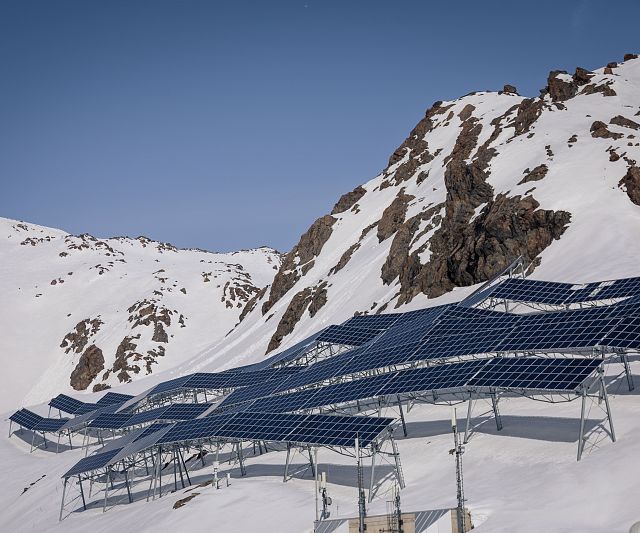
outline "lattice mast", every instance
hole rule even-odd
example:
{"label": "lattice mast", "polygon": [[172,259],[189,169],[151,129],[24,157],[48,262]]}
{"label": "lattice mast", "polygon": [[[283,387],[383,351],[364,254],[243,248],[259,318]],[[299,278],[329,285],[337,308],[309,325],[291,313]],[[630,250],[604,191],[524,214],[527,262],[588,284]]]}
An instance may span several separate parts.
{"label": "lattice mast", "polygon": [[459,434],[457,428],[457,420],[456,409],[452,408],[452,429],[454,437],[454,449],[449,452],[455,456],[456,464],[457,503],[457,529],[458,533],[465,533],[465,503],[463,481],[462,458],[464,451],[464,447],[461,443]]}
{"label": "lattice mast", "polygon": [[365,523],[366,515],[366,503],[363,476],[362,465],[359,442],[359,438],[356,436],[355,443],[355,451],[357,462],[357,472],[358,494],[359,527],[359,533],[365,533],[366,527]]}

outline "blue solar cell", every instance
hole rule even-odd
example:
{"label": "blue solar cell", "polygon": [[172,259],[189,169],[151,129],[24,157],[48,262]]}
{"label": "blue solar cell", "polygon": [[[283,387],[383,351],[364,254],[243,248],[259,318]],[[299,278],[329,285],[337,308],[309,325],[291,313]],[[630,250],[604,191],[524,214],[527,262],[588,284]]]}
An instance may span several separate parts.
{"label": "blue solar cell", "polygon": [[105,395],[96,402],[96,405],[100,406],[117,404],[121,404],[133,398],[133,396],[125,394],[111,392],[107,392]]}
{"label": "blue solar cell", "polygon": [[112,459],[123,449],[121,448],[117,448],[106,452],[93,455],[83,458],[64,474],[63,478],[68,478],[80,474],[107,467]]}
{"label": "blue solar cell", "polygon": [[49,402],[49,406],[53,408],[58,409],[69,414],[76,414],[78,410],[82,408],[85,404],[84,402],[68,396],[64,394],[60,394]]}
{"label": "blue solar cell", "polygon": [[480,369],[468,384],[472,387],[490,387],[506,389],[520,389],[554,391],[575,391],[602,363],[602,359],[592,359],[572,358],[574,359],[513,357],[511,358],[496,358],[489,361],[487,365]]}

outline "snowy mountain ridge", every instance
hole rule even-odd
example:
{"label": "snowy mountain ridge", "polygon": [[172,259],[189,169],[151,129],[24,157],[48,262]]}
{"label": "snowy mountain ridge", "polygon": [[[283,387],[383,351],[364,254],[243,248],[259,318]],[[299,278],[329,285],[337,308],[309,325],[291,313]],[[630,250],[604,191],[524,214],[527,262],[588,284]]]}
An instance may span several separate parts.
{"label": "snowy mountain ridge", "polygon": [[281,261],[280,254],[269,247],[223,254],[194,250],[180,250],[168,244],[156,242],[144,237],[99,239],[89,235],[72,236],[62,231],[0,218],[0,289],[4,302],[0,316],[4,332],[0,345],[5,367],[13,376],[2,396],[3,407],[42,402],[61,391],[99,391],[168,368],[186,359],[196,349],[224,337],[236,324],[247,300],[270,282]]}
{"label": "snowy mountain ridge", "polygon": [[[70,378],[87,390],[142,380],[134,392],[168,377],[196,370],[213,370],[254,362],[293,344],[329,324],[342,322],[354,314],[413,309],[458,299],[522,254],[536,278],[576,282],[636,275],[640,251],[636,245],[640,227],[640,100],[640,60],[628,54],[624,61],[590,72],[578,67],[573,75],[553,71],[538,98],[524,98],[509,84],[500,92],[477,92],[449,102],[436,102],[391,156],[387,167],[375,178],[341,197],[330,213],[316,220],[284,258],[267,249],[220,255],[184,250],[142,239],[93,240],[89,236],[72,237],[56,230],[25,230],[12,221],[5,221],[3,278],[8,295],[29,294],[30,306],[17,313],[5,307],[5,322],[18,334],[5,338],[4,353],[17,353],[27,338],[33,352],[52,354],[46,366],[37,361],[23,377],[26,392],[35,372],[41,380],[33,394],[17,395],[9,405],[36,403],[57,392],[72,390]],[[83,311],[64,307],[60,325],[52,335],[32,335],[34,323],[49,322],[46,301],[80,280],[65,264],[81,254],[97,254],[86,262],[86,281],[117,280],[108,291],[89,289],[91,298],[82,302]],[[137,298],[122,292],[137,275],[127,269],[145,264],[144,288],[136,281]],[[38,274],[23,266],[38,257],[37,263],[57,265],[48,273]],[[93,344],[103,351],[104,369],[90,357],[79,360]],[[189,263],[189,284],[178,273]],[[24,318],[33,308],[40,314],[38,320]],[[104,323],[116,320],[117,336]],[[165,336],[170,340],[166,356],[161,354]],[[171,257],[176,263],[172,271],[163,264]],[[177,303],[190,301],[187,313]],[[136,259],[123,261],[122,252]],[[106,321],[108,307],[115,314]]]}

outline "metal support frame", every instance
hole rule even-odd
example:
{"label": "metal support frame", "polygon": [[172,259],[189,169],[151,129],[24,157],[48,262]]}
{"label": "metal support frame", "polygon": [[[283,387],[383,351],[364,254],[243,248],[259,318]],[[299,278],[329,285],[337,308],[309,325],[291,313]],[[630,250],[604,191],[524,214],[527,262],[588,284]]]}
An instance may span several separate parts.
{"label": "metal support frame", "polygon": [[492,407],[496,423],[497,430],[499,431],[503,429],[502,421],[498,407],[499,396],[494,392],[492,392],[491,395]]}
{"label": "metal support frame", "polygon": [[628,386],[629,391],[633,391],[635,387],[629,364],[628,355],[625,351],[620,355],[623,364]]}
{"label": "metal support frame", "polygon": [[397,397],[398,405],[400,416],[403,432],[404,437],[408,436],[407,428],[404,414],[402,406],[402,402],[400,396],[398,395]]}

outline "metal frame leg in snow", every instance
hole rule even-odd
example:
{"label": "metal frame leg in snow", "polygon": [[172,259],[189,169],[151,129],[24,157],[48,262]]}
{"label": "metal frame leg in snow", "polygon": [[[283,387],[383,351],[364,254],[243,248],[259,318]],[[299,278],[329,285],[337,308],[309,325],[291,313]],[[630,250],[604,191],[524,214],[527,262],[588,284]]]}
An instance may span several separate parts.
{"label": "metal frame leg in snow", "polygon": [[502,421],[501,418],[498,407],[498,401],[499,399],[495,392],[491,393],[492,406],[496,423],[497,430],[499,431],[503,429]]}
{"label": "metal frame leg in snow", "polygon": [[466,426],[464,436],[464,441],[462,441],[466,444],[468,442],[470,434],[471,417],[473,406],[473,399],[471,394],[469,395],[468,406],[466,424]]}
{"label": "metal frame leg in snow", "polygon": [[397,398],[400,417],[403,430],[404,437],[407,437],[408,435],[406,423],[402,406],[402,403],[399,395],[398,394]]}
{"label": "metal frame leg in snow", "polygon": [[376,454],[377,450],[374,444],[372,448],[370,480],[368,494],[368,502],[371,503],[373,499],[374,493],[375,472],[376,458]]}
{"label": "metal frame leg in snow", "polygon": [[608,421],[609,423],[610,435],[612,442],[616,442],[615,432],[613,424],[611,412],[608,395],[604,381],[602,373],[600,378],[602,385],[602,390],[603,398],[605,403]]}
{"label": "metal frame leg in snow", "polygon": [[629,390],[630,391],[634,390],[634,384],[632,375],[630,369],[628,358],[628,353],[621,353],[622,364],[623,363]]}
{"label": "metal frame leg in snow", "polygon": [[287,482],[288,480],[289,468],[291,456],[291,447],[290,443],[287,443],[287,452],[285,466],[284,474],[283,478],[283,482]]}
{"label": "metal frame leg in snow", "polygon": [[584,439],[585,413],[586,407],[587,393],[586,388],[582,390],[581,412],[580,425],[578,445],[577,457],[577,461],[581,460],[584,444]]}

